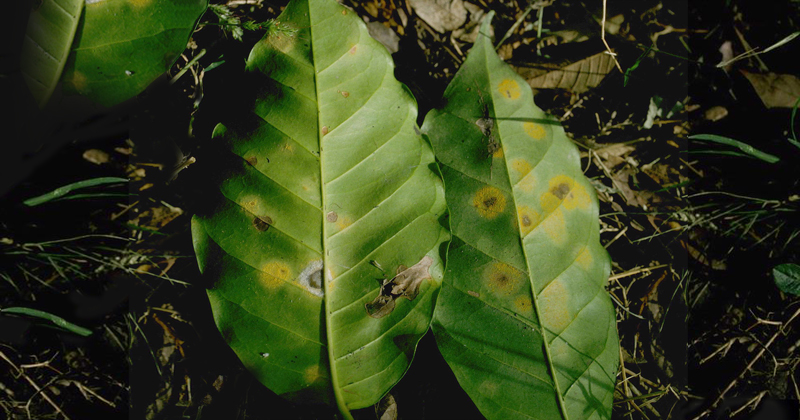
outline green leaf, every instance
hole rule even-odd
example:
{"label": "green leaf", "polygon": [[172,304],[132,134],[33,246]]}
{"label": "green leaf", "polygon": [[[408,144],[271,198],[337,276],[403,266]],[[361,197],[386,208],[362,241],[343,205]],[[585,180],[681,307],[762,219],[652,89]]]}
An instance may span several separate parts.
{"label": "green leaf", "polygon": [[800,265],[789,263],[779,265],[773,268],[773,277],[776,284],[780,290],[786,293],[800,296]]}
{"label": "green leaf", "polygon": [[92,331],[88,329],[72,323],[56,315],[44,311],[22,307],[10,307],[1,309],[0,312],[21,315],[25,315],[50,321],[56,326],[64,330],[69,331],[82,336],[88,336],[92,334]]}
{"label": "green leaf", "polygon": [[25,81],[41,109],[48,102],[63,71],[73,41],[84,4],[84,0],[42,0],[31,12],[22,46],[21,68]]}
{"label": "green leaf", "polygon": [[[746,143],[737,140],[722,136],[709,134],[690,135],[688,139],[706,141],[733,147],[744,153],[744,155],[738,155],[752,157],[768,163],[776,163],[781,159],[776,156],[761,151]],[[721,153],[725,151],[720,151],[719,154],[735,154],[733,153]]]}
{"label": "green leaf", "polygon": [[113,106],[137,95],[159,76],[164,73],[184,50],[197,21],[206,8],[207,0],[87,0],[81,26],[62,78],[65,92],[81,94],[104,106]]}
{"label": "green leaf", "polygon": [[443,109],[430,111],[421,130],[430,137],[443,175],[453,237],[447,257],[447,267],[432,326],[439,348],[461,385],[488,419],[610,419],[619,354],[614,309],[605,288],[611,266],[605,249],[599,244],[598,207],[593,188],[581,172],[578,149],[569,141],[560,125],[533,104],[532,93],[525,81],[497,57],[488,35],[491,13],[485,20],[475,45],[446,91]]}
{"label": "green leaf", "polygon": [[87,195],[83,194],[80,195],[66,196],[73,191],[98,186],[113,184],[125,183],[129,181],[127,178],[111,177],[101,177],[80,181],[65,185],[45,194],[25,200],[23,204],[31,207],[43,204],[50,201],[58,199],[68,199],[83,198],[97,196],[108,196],[104,195],[91,194]]}
{"label": "green leaf", "polygon": [[290,2],[269,33],[254,47],[247,62],[248,89],[257,96],[247,109],[233,114],[239,118],[216,126],[214,137],[226,150],[215,155],[214,171],[216,186],[205,198],[209,208],[199,210],[192,223],[194,245],[201,271],[210,284],[208,294],[217,327],[246,367],[273,392],[300,402],[334,402],[347,418],[350,410],[373,405],[401,378],[411,362],[417,342],[428,329],[443,272],[440,249],[449,236],[439,220],[445,213],[444,190],[434,164],[433,151],[416,129],[417,105],[408,90],[393,78],[393,63],[384,46],[369,37],[365,24],[352,12],[332,0],[295,0]]}

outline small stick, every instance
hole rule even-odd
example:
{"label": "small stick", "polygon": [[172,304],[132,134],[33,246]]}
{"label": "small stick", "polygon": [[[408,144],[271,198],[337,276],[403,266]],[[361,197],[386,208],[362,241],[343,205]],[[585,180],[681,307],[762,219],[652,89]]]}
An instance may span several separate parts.
{"label": "small stick", "polygon": [[605,32],[606,12],[607,0],[603,0],[603,13],[601,25],[601,38],[607,50],[606,53],[610,55],[614,61],[616,66],[620,72],[624,74],[624,72],[621,67],[616,57],[616,53],[612,52],[605,38]]}
{"label": "small stick", "polygon": [[41,388],[27,375],[19,368],[0,350],[0,357],[8,363],[18,375],[22,376],[37,392],[37,393],[41,393],[42,397],[60,414],[67,420],[71,420],[61,409],[49,396],[45,391]]}
{"label": "small stick", "polygon": [[[719,403],[723,399],[727,392],[731,390],[735,385],[753,366],[763,355],[779,335],[783,332],[783,328],[779,328],[778,330],[762,348],[759,352],[750,362],[740,374],[728,384],[728,385],[712,403],[709,407],[697,416],[692,419],[694,420],[698,420],[704,417],[712,411]],[[800,313],[800,309],[798,309],[783,326],[788,326]]]}

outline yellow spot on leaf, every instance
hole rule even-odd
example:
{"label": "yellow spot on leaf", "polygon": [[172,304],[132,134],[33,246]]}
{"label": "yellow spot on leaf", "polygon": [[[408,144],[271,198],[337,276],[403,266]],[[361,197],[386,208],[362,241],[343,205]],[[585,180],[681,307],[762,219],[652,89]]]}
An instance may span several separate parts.
{"label": "yellow spot on leaf", "polygon": [[512,160],[511,164],[512,170],[518,173],[519,180],[529,173],[532,169],[530,162],[528,160],[521,158],[517,158]]}
{"label": "yellow spot on leaf", "polygon": [[560,208],[548,215],[546,218],[540,225],[540,227],[549,238],[558,245],[562,245],[567,241],[568,237],[567,238],[566,222],[564,217],[563,210]]}
{"label": "yellow spot on leaf", "polygon": [[509,265],[498,261],[496,261],[484,268],[483,279],[487,284],[489,289],[495,292],[508,294],[517,289],[521,284],[524,279],[524,275],[520,271]]}
{"label": "yellow spot on leaf", "polygon": [[130,2],[134,7],[141,8],[147,6],[151,3],[152,0],[130,0]]}
{"label": "yellow spot on leaf", "polygon": [[517,210],[518,220],[518,225],[523,238],[534,229],[539,223],[540,219],[539,214],[530,208],[526,206],[519,206]]}
{"label": "yellow spot on leaf", "polygon": [[350,54],[353,55],[356,53],[357,49],[357,45],[353,45],[349,51]]}
{"label": "yellow spot on leaf", "polygon": [[490,398],[495,398],[498,394],[499,388],[500,388],[498,384],[494,382],[488,380],[484,380],[479,386],[479,390],[480,394]]}
{"label": "yellow spot on leaf", "polygon": [[71,87],[76,91],[83,94],[87,87],[87,78],[82,72],[75,71],[65,77],[65,84]]}
{"label": "yellow spot on leaf", "polygon": [[581,267],[586,270],[590,268],[593,262],[593,257],[588,247],[585,247],[582,252],[578,255],[576,259],[576,263]]}
{"label": "yellow spot on leaf", "polygon": [[528,173],[528,174],[518,181],[517,187],[524,192],[532,192],[536,186],[536,177],[532,173]]}
{"label": "yellow spot on leaf", "polygon": [[498,188],[487,186],[477,191],[473,198],[472,203],[473,207],[475,207],[481,217],[489,219],[493,219],[504,211],[506,204],[506,198]]}
{"label": "yellow spot on leaf", "polygon": [[544,326],[555,334],[561,333],[572,320],[572,316],[569,311],[568,307],[569,301],[569,296],[566,289],[559,280],[553,280],[540,294],[538,300],[539,310]]}
{"label": "yellow spot on leaf", "polygon": [[288,153],[293,153],[295,149],[294,145],[289,142],[285,142],[281,147],[282,150]]}
{"label": "yellow spot on leaf", "polygon": [[520,88],[516,81],[509,79],[505,79],[501,81],[498,87],[498,92],[508,99],[515,99],[519,98],[521,93]]}
{"label": "yellow spot on leaf", "polygon": [[350,94],[348,91],[341,91],[341,94],[344,98],[348,98]]}
{"label": "yellow spot on leaf", "polygon": [[523,124],[524,131],[532,138],[536,140],[541,140],[545,138],[546,132],[542,125],[531,122],[527,122]]}
{"label": "yellow spot on leaf", "polygon": [[514,308],[517,313],[531,319],[533,318],[533,309],[531,297],[522,295],[524,296],[518,296],[514,301]]}
{"label": "yellow spot on leaf", "polygon": [[564,175],[559,175],[549,180],[549,189],[541,196],[542,207],[543,211],[547,213],[552,211],[563,202],[563,206],[569,210],[577,208],[584,209],[588,209],[592,202],[591,197],[584,186],[578,183],[571,177]]}
{"label": "yellow spot on leaf", "polygon": [[312,383],[320,378],[320,369],[318,365],[314,365],[307,368],[303,373],[304,379],[308,384]]}
{"label": "yellow spot on leaf", "polygon": [[278,261],[274,261],[266,264],[262,269],[262,274],[261,278],[264,285],[271,288],[279,286],[283,282],[290,278],[291,270],[285,263]]}
{"label": "yellow spot on leaf", "polygon": [[349,217],[343,217],[339,215],[335,224],[339,231],[343,230],[348,227],[353,223],[352,219]]}
{"label": "yellow spot on leaf", "polygon": [[502,147],[498,147],[492,154],[493,157],[496,158],[501,158],[504,156],[504,152]]}

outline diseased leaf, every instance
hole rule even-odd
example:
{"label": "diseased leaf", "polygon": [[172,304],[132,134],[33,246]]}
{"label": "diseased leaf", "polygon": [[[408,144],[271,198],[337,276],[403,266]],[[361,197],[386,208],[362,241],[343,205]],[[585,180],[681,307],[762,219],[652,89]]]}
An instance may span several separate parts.
{"label": "diseased leaf", "polygon": [[31,12],[22,46],[21,69],[27,85],[41,109],[47,103],[60,78],[68,57],[84,4],[84,0],[42,0]]}
{"label": "diseased leaf", "polygon": [[[394,79],[392,60],[384,47],[368,35],[365,24],[352,12],[331,0],[292,0],[275,23],[276,28],[255,45],[247,62],[248,86],[256,98],[232,120],[217,126],[214,132],[215,142],[225,145],[215,164],[216,187],[205,198],[209,207],[196,215],[192,224],[194,245],[202,273],[212,284],[208,292],[217,327],[246,367],[272,391],[299,402],[335,402],[343,413],[375,404],[402,376],[410,364],[416,344],[428,328],[443,272],[440,249],[449,235],[439,221],[445,211],[443,186],[434,166],[433,150],[416,129],[416,103],[406,88]],[[381,296],[385,302],[369,314],[369,305]],[[383,270],[398,275],[387,282]]]}
{"label": "diseased leaf", "polygon": [[65,93],[79,93],[104,106],[113,106],[137,95],[168,69],[184,50],[197,21],[206,8],[207,0],[87,0],[81,26],[62,77]]}
{"label": "diseased leaf", "polygon": [[[445,92],[445,108],[429,112],[421,130],[430,137],[443,174],[453,237],[448,254],[447,267],[432,326],[440,350],[460,383],[488,419],[609,419],[619,355],[614,309],[604,288],[611,267],[607,254],[599,242],[598,207],[593,189],[580,170],[579,154],[558,123],[534,105],[531,91],[520,76],[498,58],[488,37],[490,16],[484,22],[481,33],[466,60]],[[480,122],[488,117],[494,121],[490,135]]]}

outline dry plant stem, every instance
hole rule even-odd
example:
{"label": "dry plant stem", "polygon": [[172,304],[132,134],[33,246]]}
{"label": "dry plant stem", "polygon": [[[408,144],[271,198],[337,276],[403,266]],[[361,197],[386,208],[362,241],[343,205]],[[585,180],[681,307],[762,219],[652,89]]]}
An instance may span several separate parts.
{"label": "dry plant stem", "polygon": [[616,280],[620,278],[626,277],[644,272],[649,272],[653,270],[669,266],[668,264],[662,264],[654,266],[636,269],[631,270],[626,272],[611,276],[608,280]]}
{"label": "dry plant stem", "polygon": [[607,50],[607,52],[613,59],[616,66],[620,72],[624,74],[624,72],[621,67],[616,57],[616,53],[613,52],[605,39],[605,26],[606,18],[607,0],[603,0],[603,13],[601,25],[601,38]]}
{"label": "dry plant stem", "polygon": [[[41,388],[27,375],[19,368],[0,350],[0,357],[4,360],[11,366],[13,371],[19,376],[22,376],[36,391],[36,393],[41,393],[42,397],[55,409],[57,413],[61,414],[66,420],[71,420],[61,409],[49,396],[45,391]],[[28,416],[30,419],[30,413],[28,410]]]}
{"label": "dry plant stem", "polygon": [[787,328],[795,318],[800,315],[800,308],[784,323],[784,325],[775,332],[770,339],[761,349],[740,374],[732,381],[728,385],[712,403],[709,407],[697,416],[692,419],[697,420],[701,419],[707,415],[721,402],[724,397],[735,385],[752,367],[763,355],[767,351],[769,347],[783,331],[786,326]]}
{"label": "dry plant stem", "polygon": [[753,398],[736,410],[731,413],[729,417],[734,417],[738,414],[743,411],[747,408],[751,406],[755,409],[763,398],[767,391],[766,390],[761,392]]}

